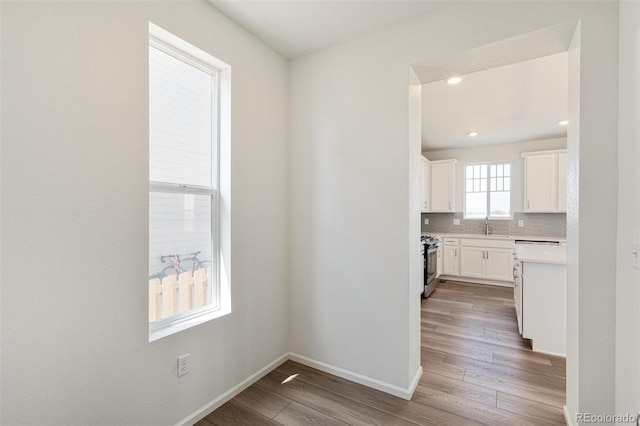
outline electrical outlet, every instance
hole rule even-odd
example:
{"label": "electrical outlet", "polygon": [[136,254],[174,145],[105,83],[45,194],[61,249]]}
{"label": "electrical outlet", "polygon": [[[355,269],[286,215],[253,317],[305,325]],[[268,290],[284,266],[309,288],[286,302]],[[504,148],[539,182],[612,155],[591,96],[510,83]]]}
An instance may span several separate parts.
{"label": "electrical outlet", "polygon": [[453,225],[460,225],[460,219],[453,219]]}
{"label": "electrical outlet", "polygon": [[189,373],[189,362],[188,358],[190,354],[185,354],[183,355],[178,357],[178,363],[177,376],[180,377],[185,375]]}
{"label": "electrical outlet", "polygon": [[518,225],[519,227],[523,227],[524,225],[524,221],[522,220],[518,220]]}
{"label": "electrical outlet", "polygon": [[429,219],[427,218],[424,219],[424,224],[427,225],[429,224]]}

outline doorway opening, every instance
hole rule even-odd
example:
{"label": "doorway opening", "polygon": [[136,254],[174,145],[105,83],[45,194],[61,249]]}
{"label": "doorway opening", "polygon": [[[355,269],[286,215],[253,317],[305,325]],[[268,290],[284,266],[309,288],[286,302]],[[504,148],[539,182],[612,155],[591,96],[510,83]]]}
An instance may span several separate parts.
{"label": "doorway opening", "polygon": [[[453,182],[447,182],[445,187],[453,187],[448,204],[438,201],[442,208],[434,209],[433,191],[423,192],[420,226],[423,235],[480,234],[482,228],[495,242],[497,234],[507,237],[529,233],[539,236],[567,237],[566,213],[556,205],[553,213],[527,213],[525,195],[524,152],[567,150],[569,144],[577,142],[577,136],[558,122],[570,119],[569,83],[576,71],[570,52],[577,23],[568,23],[511,38],[446,57],[411,65],[410,105],[412,152],[419,151],[428,160],[439,164],[444,161],[456,160]],[[423,385],[432,388],[448,385],[463,399],[473,393],[470,404],[484,402],[497,408],[496,415],[518,415],[507,408],[506,400],[523,404],[523,396],[530,408],[546,411],[551,419],[561,421],[566,410],[566,358],[533,352],[520,335],[513,300],[513,283],[508,279],[486,278],[486,249],[478,247],[465,251],[478,268],[442,261],[446,273],[432,297],[422,302],[421,323],[421,363],[423,370]],[[506,184],[509,188],[509,211],[502,220],[475,219],[466,212],[477,192],[490,198],[492,190],[504,192]],[[469,177],[469,166],[485,164],[510,164],[509,173],[503,168],[500,176],[482,175]],[[472,91],[457,90],[455,102],[445,104],[442,97],[453,92],[466,82],[478,85]],[[459,259],[462,248],[458,236],[455,249],[440,242],[442,257],[446,246]],[[431,173],[427,183],[432,188],[441,184],[442,177]],[[488,113],[502,101],[502,114],[491,119]],[[578,157],[569,155],[569,167],[577,171]],[[463,77],[457,86],[449,85],[446,80],[454,76]],[[534,125],[536,120],[549,122],[546,130]],[[481,106],[473,110],[470,93],[480,98],[474,100]],[[538,113],[532,112],[535,101],[543,103]],[[561,91],[563,95],[554,99],[553,94]],[[488,116],[477,119],[480,111]],[[436,192],[439,198],[443,191],[438,187]],[[544,385],[535,379],[545,377]],[[425,209],[424,197],[430,200]]]}

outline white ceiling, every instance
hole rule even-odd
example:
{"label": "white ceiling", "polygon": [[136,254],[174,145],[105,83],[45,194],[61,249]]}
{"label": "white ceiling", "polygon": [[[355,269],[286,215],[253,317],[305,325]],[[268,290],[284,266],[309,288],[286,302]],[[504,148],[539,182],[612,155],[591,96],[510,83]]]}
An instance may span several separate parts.
{"label": "white ceiling", "polygon": [[451,3],[446,1],[408,0],[386,1],[382,0],[353,0],[349,1],[327,0],[290,0],[286,1],[260,0],[207,0],[223,13],[262,40],[286,58],[292,59],[347,40],[433,11],[443,7]]}
{"label": "white ceiling", "polygon": [[[450,148],[461,148],[560,137],[566,137],[566,127],[558,125],[558,121],[567,119],[567,52],[557,54],[465,75],[462,82],[454,86],[448,85],[443,79],[422,86],[422,150],[426,151]],[[477,130],[480,134],[475,137],[468,137],[467,132]]]}
{"label": "white ceiling", "polygon": [[[432,83],[423,85],[423,124],[422,151],[458,147],[467,147],[566,136],[566,129],[557,126],[557,122],[567,116],[567,99],[566,51],[574,30],[573,25],[558,25],[466,51],[452,56],[434,60],[427,64],[413,64],[412,68],[422,83]],[[454,1],[404,0],[207,0],[216,8],[287,58],[293,59],[348,40],[434,11],[450,5]],[[466,78],[456,87],[447,86],[442,80],[453,73],[463,73]],[[478,137],[470,138],[466,135],[471,128],[481,132]]]}

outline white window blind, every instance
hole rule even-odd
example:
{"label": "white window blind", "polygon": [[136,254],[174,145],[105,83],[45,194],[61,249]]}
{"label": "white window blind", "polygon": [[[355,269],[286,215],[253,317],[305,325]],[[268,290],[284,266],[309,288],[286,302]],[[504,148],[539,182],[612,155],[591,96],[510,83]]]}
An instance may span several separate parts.
{"label": "white window blind", "polygon": [[212,164],[213,159],[212,140],[213,135],[217,134],[214,106],[216,75],[202,70],[150,45],[149,54],[150,80],[150,181],[175,183],[212,187]]}

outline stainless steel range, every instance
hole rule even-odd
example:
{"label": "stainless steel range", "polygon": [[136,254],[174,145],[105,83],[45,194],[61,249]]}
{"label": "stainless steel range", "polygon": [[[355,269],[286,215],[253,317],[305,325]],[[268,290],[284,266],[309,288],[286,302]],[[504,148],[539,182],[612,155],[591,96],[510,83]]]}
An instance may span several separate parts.
{"label": "stainless steel range", "polygon": [[421,236],[421,241],[424,246],[424,290],[421,297],[426,298],[435,290],[436,285],[437,263],[437,252],[439,241],[439,239],[431,236]]}

